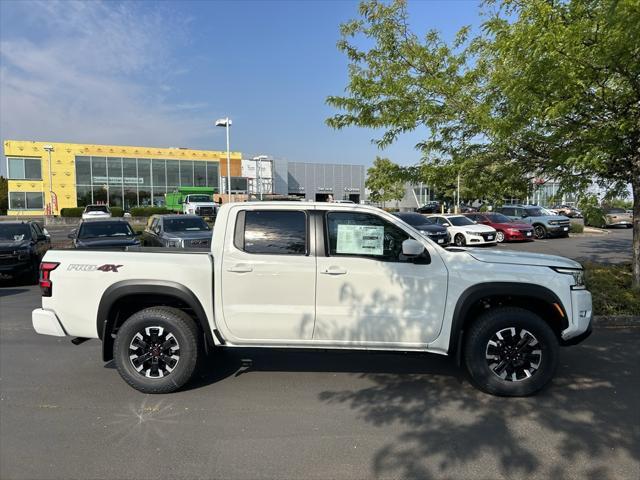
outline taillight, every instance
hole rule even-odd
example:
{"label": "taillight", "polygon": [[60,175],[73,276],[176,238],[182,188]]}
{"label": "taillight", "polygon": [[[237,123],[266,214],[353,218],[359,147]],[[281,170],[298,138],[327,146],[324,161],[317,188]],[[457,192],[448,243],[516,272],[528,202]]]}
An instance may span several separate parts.
{"label": "taillight", "polygon": [[59,266],[59,262],[42,262],[40,265],[40,273],[39,284],[43,297],[52,297],[52,282],[50,278],[50,272],[54,270]]}

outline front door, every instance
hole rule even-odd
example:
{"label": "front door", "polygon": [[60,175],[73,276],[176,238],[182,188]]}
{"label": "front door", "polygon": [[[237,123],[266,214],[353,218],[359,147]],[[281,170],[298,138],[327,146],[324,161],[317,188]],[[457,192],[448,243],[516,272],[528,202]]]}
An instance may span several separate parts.
{"label": "front door", "polygon": [[224,323],[231,334],[240,341],[244,339],[259,343],[264,339],[273,343],[293,341],[311,340],[315,318],[315,297],[316,263],[315,256],[310,255],[309,234],[309,215],[305,210],[242,210],[236,215],[235,226],[228,225],[234,232],[234,238],[225,248],[223,253],[221,282]]}
{"label": "front door", "polygon": [[326,256],[318,256],[317,279],[316,321],[313,339],[320,341],[342,342],[347,345],[389,346],[400,345],[423,347],[439,335],[443,320],[447,287],[447,271],[435,248],[418,238],[414,238],[425,244],[430,254],[430,263],[410,260],[402,255],[402,242],[412,236],[399,226],[375,214],[333,211],[325,213],[325,237],[328,241]]}

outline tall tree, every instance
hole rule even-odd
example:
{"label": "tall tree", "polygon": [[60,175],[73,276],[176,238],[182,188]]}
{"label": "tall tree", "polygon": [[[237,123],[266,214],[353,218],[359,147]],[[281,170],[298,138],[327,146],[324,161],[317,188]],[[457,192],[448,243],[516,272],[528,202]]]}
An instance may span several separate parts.
{"label": "tall tree", "polygon": [[0,215],[6,215],[8,208],[8,182],[6,178],[0,175]]}
{"label": "tall tree", "polygon": [[536,176],[560,181],[562,190],[584,189],[593,179],[614,191],[622,191],[631,182],[634,199],[634,284],[640,287],[640,60],[640,3],[636,0],[491,0],[485,4],[487,19],[479,35],[470,39],[469,28],[463,28],[449,45],[433,30],[421,38],[410,31],[404,0],[396,0],[388,4],[375,0],[360,3],[360,18],[343,24],[338,48],[349,57],[349,83],[344,96],[329,96],[327,102],[341,111],[326,121],[336,129],[351,125],[385,130],[376,143],[382,148],[395,141],[399,134],[416,129],[425,129],[425,139],[416,146],[424,153],[422,165],[411,170],[415,176],[448,183],[454,173],[462,172],[467,184],[495,196],[510,186],[514,192],[526,192]]}
{"label": "tall tree", "polygon": [[386,158],[377,157],[372,167],[368,169],[365,186],[369,191],[369,197],[373,202],[385,204],[385,202],[394,200],[399,201],[404,197],[405,191],[405,183],[401,168]]}

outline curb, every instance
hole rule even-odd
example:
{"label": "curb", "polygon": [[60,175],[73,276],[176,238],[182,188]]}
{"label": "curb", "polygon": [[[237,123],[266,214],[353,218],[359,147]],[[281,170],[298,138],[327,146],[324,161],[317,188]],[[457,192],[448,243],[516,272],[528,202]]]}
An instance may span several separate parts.
{"label": "curb", "polygon": [[592,323],[594,327],[640,327],[640,316],[629,315],[609,316],[603,316],[597,315],[593,317]]}
{"label": "curb", "polygon": [[585,226],[584,229],[584,233],[599,234],[610,234],[610,231],[607,230],[594,227],[589,227]]}

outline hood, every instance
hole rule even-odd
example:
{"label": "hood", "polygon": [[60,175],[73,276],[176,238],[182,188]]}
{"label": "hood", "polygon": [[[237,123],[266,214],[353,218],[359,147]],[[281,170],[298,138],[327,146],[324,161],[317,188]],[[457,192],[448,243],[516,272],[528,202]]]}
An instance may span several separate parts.
{"label": "hood", "polygon": [[204,238],[209,239],[212,235],[212,231],[211,230],[207,231],[187,231],[169,232],[165,232],[162,237],[169,238],[192,239],[200,239]]}
{"label": "hood", "polygon": [[582,268],[581,264],[573,260],[564,257],[553,255],[530,253],[519,251],[494,251],[482,249],[470,249],[465,251],[474,258],[479,261],[487,263],[497,263],[523,265],[558,267],[571,268]]}
{"label": "hood", "polygon": [[203,206],[218,207],[218,204],[214,202],[188,202],[187,205]]}
{"label": "hood", "polygon": [[27,248],[31,242],[27,240],[14,241],[6,240],[0,240],[0,250],[5,251],[11,251],[23,248]]}
{"label": "hood", "polygon": [[468,230],[481,233],[488,233],[493,232],[496,230],[492,227],[487,225],[479,224],[471,224],[473,225],[455,226],[452,228],[456,228],[464,230]]}
{"label": "hood", "polygon": [[424,225],[413,226],[416,230],[425,232],[430,233],[446,233],[447,229],[446,228],[439,225],[423,224]]}
{"label": "hood", "polygon": [[550,221],[548,220],[565,221],[570,222],[570,218],[563,215],[542,215],[544,216],[527,217],[530,218],[534,222],[537,220]]}
{"label": "hood", "polygon": [[105,238],[101,237],[99,238],[94,238],[78,239],[76,242],[76,248],[106,248],[117,247],[119,248],[128,246],[139,245],[140,243],[138,238],[129,237],[113,238]]}
{"label": "hood", "polygon": [[493,228],[507,229],[528,230],[532,230],[533,228],[531,224],[519,222],[515,222],[513,223],[492,223],[491,226],[495,227]]}

